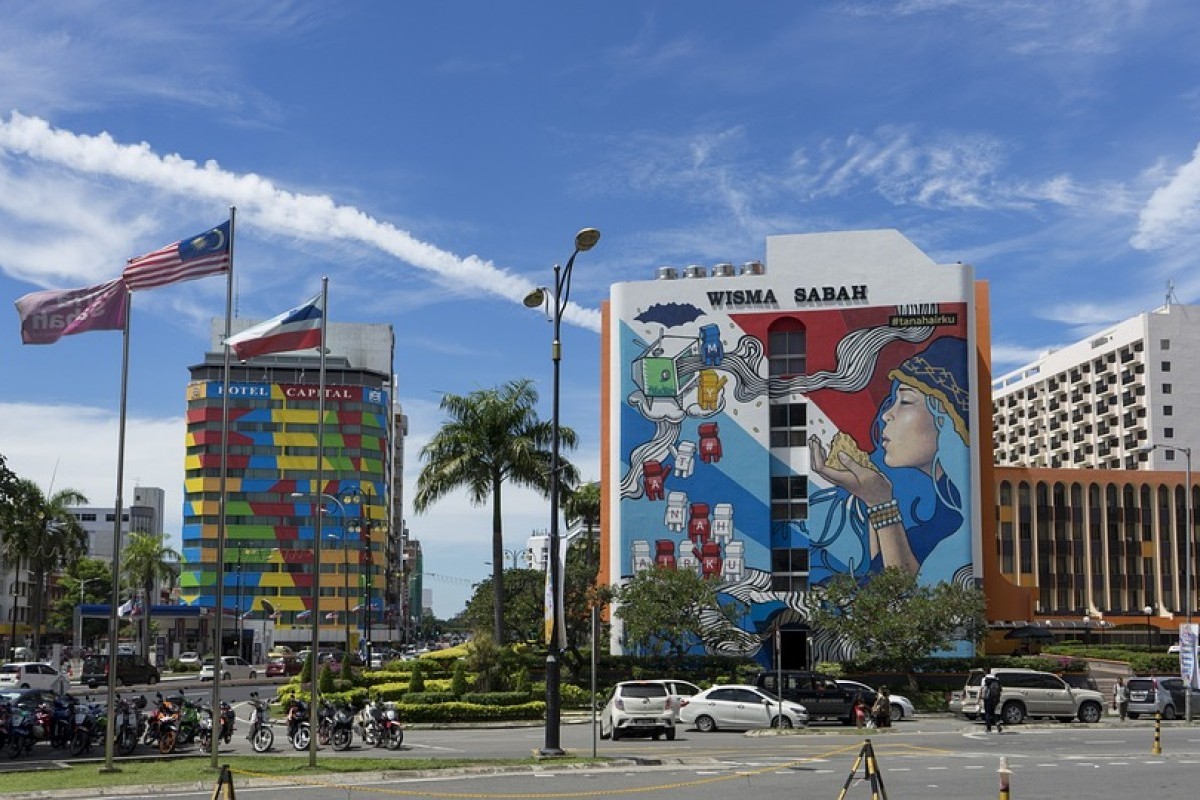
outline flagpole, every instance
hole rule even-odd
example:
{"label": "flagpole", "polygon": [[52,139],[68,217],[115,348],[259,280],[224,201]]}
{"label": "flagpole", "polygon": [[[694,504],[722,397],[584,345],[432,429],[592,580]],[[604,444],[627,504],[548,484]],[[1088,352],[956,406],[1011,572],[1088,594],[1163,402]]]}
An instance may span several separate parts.
{"label": "flagpole", "polygon": [[[123,331],[123,342],[117,459],[115,506],[113,536],[112,581],[109,615],[109,639],[107,705],[111,719],[116,719],[111,715],[116,705],[118,618],[117,613],[120,584],[121,529],[123,498],[122,494],[127,412],[127,393],[132,293],[126,293],[126,304]],[[105,737],[105,762],[100,771],[104,773],[120,771],[113,765],[115,732],[109,730]]]}
{"label": "flagpole", "polygon": [[[229,388],[231,365],[231,348],[227,341],[231,335],[232,305],[234,278],[234,248],[236,207],[231,206],[229,225],[229,263],[228,267],[224,331],[222,339],[223,363],[221,410],[221,431],[217,541],[216,556],[216,584],[215,588],[213,674],[210,707],[215,715],[219,715],[222,666],[225,545],[226,541],[226,497],[228,470],[228,430]],[[210,766],[214,769],[218,768],[218,749],[214,738],[210,756]],[[235,610],[235,621],[240,614],[240,608]],[[240,641],[240,620],[238,637]]]}
{"label": "flagpole", "polygon": [[[317,767],[317,732],[319,691],[318,670],[320,647],[320,571],[323,509],[319,506],[315,518],[313,551],[312,600],[312,622],[311,667],[310,671],[311,693],[309,713],[310,727],[309,754],[309,767]],[[324,491],[323,458],[323,447],[325,416],[326,349],[328,310],[327,295],[328,277],[323,275],[321,294],[321,322],[317,440],[316,484],[312,493],[319,504],[323,504],[322,498]]]}

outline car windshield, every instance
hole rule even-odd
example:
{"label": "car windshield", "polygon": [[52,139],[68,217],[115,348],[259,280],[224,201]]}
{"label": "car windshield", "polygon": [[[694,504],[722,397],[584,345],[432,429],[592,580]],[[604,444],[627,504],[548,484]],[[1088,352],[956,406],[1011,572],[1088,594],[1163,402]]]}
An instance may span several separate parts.
{"label": "car windshield", "polygon": [[660,684],[635,684],[623,686],[622,695],[626,697],[649,698],[654,697],[663,697],[667,695],[667,691],[665,687]]}

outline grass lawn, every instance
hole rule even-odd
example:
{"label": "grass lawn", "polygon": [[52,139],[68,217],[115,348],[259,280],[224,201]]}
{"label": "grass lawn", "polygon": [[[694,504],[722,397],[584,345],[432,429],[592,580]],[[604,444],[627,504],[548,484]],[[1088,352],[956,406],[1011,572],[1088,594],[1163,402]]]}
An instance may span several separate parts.
{"label": "grass lawn", "polygon": [[[89,788],[113,788],[125,786],[160,786],[178,784],[216,787],[221,770],[211,768],[210,755],[174,759],[122,760],[115,762],[119,772],[101,773],[102,763],[89,762],[74,765],[67,768],[8,772],[3,777],[4,797],[20,793]],[[229,766],[234,775],[235,783],[246,777],[279,777],[285,781],[290,778],[316,782],[336,773],[371,772],[398,772],[470,767],[529,766],[547,763],[536,758],[516,759],[453,759],[339,758],[327,757],[319,759],[317,769],[310,768],[306,757],[258,755],[220,757],[219,764]],[[552,761],[555,765],[580,763],[591,759],[559,758]]]}

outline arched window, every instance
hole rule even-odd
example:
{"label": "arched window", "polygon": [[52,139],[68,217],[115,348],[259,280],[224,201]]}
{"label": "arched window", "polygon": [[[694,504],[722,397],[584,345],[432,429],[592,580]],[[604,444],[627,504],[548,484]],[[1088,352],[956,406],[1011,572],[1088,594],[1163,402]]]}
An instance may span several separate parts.
{"label": "arched window", "polygon": [[799,320],[789,317],[781,317],[770,326],[768,334],[768,351],[769,373],[771,377],[783,377],[806,374],[806,354],[807,348],[805,327]]}

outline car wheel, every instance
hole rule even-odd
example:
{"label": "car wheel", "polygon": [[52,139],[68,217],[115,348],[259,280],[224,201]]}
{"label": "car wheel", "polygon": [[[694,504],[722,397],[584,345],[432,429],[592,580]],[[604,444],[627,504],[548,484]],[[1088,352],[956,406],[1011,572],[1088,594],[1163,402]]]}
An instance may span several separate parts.
{"label": "car wheel", "polygon": [[1103,714],[1101,706],[1097,703],[1089,702],[1081,705],[1078,713],[1078,717],[1081,722],[1088,723],[1095,723],[1099,722]]}
{"label": "car wheel", "polygon": [[611,738],[614,742],[620,740],[620,733],[619,728],[614,726],[611,731]]}
{"label": "car wheel", "polygon": [[771,728],[790,729],[793,727],[791,720],[787,717],[781,717],[777,715],[771,719]]}
{"label": "car wheel", "polygon": [[1169,704],[1163,709],[1162,714],[1162,718],[1165,720],[1175,720],[1177,717],[1176,712],[1174,706]]}
{"label": "car wheel", "polygon": [[600,739],[605,740],[609,739],[611,734],[604,727],[602,723],[599,730],[599,735]]}
{"label": "car wheel", "polygon": [[1020,702],[1012,701],[1005,703],[1002,709],[1001,716],[1005,725],[1017,725],[1024,721],[1026,714],[1024,706]]}
{"label": "car wheel", "polygon": [[257,673],[253,670],[251,670],[249,674],[249,679],[253,680],[256,679]]}
{"label": "car wheel", "polygon": [[667,741],[674,741],[676,737],[676,732],[674,726],[666,730],[665,734]]}
{"label": "car wheel", "polygon": [[1129,712],[1127,715],[1129,718],[1135,720],[1139,718],[1140,714],[1136,712]]}
{"label": "car wheel", "polygon": [[904,711],[902,706],[893,702],[890,706],[890,712],[892,721],[895,722],[904,719]]}
{"label": "car wheel", "polygon": [[661,731],[656,730],[651,734],[652,740],[657,741],[661,739],[662,733]]}
{"label": "car wheel", "polygon": [[717,728],[714,719],[707,715],[701,715],[696,720],[696,728],[701,732],[707,733],[715,731]]}
{"label": "car wheel", "polygon": [[152,686],[156,684],[159,679],[157,675],[152,674],[147,677],[147,684]]}
{"label": "car wheel", "polygon": [[226,672],[222,674],[222,680],[226,681],[230,681],[232,677],[230,673]]}

